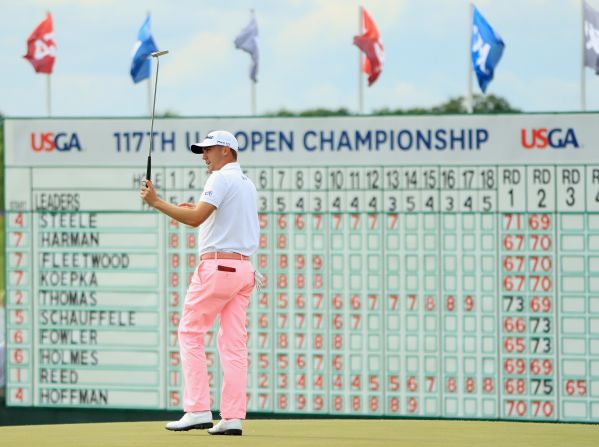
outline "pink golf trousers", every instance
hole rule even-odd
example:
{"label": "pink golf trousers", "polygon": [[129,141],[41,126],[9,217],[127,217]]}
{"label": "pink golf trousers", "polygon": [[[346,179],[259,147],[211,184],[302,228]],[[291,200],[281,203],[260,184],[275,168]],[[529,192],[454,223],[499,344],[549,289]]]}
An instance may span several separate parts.
{"label": "pink golf trousers", "polygon": [[220,410],[222,419],[245,418],[247,398],[247,342],[246,319],[250,296],[254,285],[254,268],[249,260],[211,259],[201,261],[192,278],[185,299],[183,312],[178,331],[184,383],[183,403],[185,412],[193,412],[210,410],[210,396],[206,357],[204,347],[204,337],[211,327],[216,317],[220,314],[220,325],[217,342],[223,374]]}

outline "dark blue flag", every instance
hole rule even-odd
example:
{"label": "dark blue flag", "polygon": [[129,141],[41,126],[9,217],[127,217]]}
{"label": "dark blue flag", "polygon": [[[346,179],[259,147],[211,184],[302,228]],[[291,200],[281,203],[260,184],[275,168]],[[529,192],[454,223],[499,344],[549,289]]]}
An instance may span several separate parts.
{"label": "dark blue flag", "polygon": [[133,49],[133,57],[131,65],[130,73],[133,80],[136,83],[148,78],[150,75],[151,62],[150,61],[150,55],[152,52],[159,51],[150,33],[150,16],[148,16],[141,27],[138,33],[138,39]]}
{"label": "dark blue flag", "polygon": [[471,53],[473,68],[477,76],[479,87],[485,93],[488,85],[493,78],[494,70],[499,62],[503,53],[505,46],[504,42],[474,6],[473,9],[473,15],[471,41]]}

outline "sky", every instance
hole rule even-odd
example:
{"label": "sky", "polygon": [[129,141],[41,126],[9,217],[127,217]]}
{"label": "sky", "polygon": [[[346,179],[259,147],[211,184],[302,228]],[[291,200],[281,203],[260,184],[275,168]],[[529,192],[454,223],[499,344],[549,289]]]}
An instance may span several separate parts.
{"label": "sky", "polygon": [[[385,50],[385,66],[376,84],[364,88],[364,113],[383,108],[430,107],[467,92],[469,69],[469,0],[66,0],[0,0],[0,49],[3,55],[0,72],[0,114],[16,117],[46,117],[46,76],[37,74],[24,58],[27,37],[50,10],[53,15],[57,56],[51,83],[53,117],[135,117],[148,115],[148,82],[133,83],[128,73],[137,32],[149,11],[153,36],[159,48],[171,51],[161,59],[156,105],[157,114],[171,112],[183,116],[245,116],[251,114],[250,56],[234,48],[233,39],[250,20],[250,10],[254,8],[259,30],[260,64],[256,89],[258,115],[284,110],[298,111],[319,107],[334,109],[344,107],[355,113],[358,107],[358,49],[351,42],[359,30],[358,6],[364,6],[378,25]],[[504,97],[510,104],[527,112],[579,111],[581,107],[581,0],[478,0],[473,3],[504,40],[506,48],[487,93]],[[585,68],[587,110],[599,110],[599,77]],[[590,5],[599,10],[599,0],[587,0]]]}

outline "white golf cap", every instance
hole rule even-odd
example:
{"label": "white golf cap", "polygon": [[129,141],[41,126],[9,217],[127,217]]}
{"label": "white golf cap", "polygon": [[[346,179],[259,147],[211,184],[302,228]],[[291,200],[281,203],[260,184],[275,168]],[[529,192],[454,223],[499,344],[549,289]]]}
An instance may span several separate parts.
{"label": "white golf cap", "polygon": [[198,143],[192,144],[190,148],[192,152],[198,154],[203,154],[203,147],[220,146],[225,146],[230,148],[235,151],[238,151],[238,142],[234,135],[227,131],[221,130],[217,130],[209,133],[202,142]]}

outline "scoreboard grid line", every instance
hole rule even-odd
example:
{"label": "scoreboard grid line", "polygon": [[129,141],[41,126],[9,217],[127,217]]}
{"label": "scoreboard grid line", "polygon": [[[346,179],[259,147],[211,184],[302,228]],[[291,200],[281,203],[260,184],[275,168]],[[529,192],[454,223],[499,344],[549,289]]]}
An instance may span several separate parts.
{"label": "scoreboard grid line", "polygon": [[384,414],[390,401],[388,386],[388,377],[386,353],[388,352],[388,324],[387,305],[386,303],[389,292],[388,287],[388,269],[385,268],[387,261],[388,222],[383,218],[384,214],[380,213],[380,217],[382,232],[381,255],[381,267],[383,271],[382,280],[382,292],[380,297],[382,334],[381,341],[383,356],[381,363],[384,369],[382,376],[383,387],[382,392],[382,405],[385,410],[383,413]]}
{"label": "scoreboard grid line", "polygon": [[[501,361],[501,325],[499,322],[500,318],[498,318],[498,324],[496,324],[496,328],[497,352],[496,356],[497,366],[499,370],[497,374],[498,382],[496,389],[496,414],[497,416],[501,415],[502,404],[501,395],[501,388],[502,378],[504,374],[503,369],[503,365]],[[497,279],[501,278],[502,273],[501,250],[501,238],[500,236],[496,238],[495,250],[496,264],[496,277]],[[500,287],[498,283],[495,297],[495,301],[497,304],[496,314],[500,317],[503,310],[503,305]],[[499,236],[502,228],[502,221],[500,213],[495,213],[495,228]],[[499,204],[499,191],[498,187],[495,191],[496,199],[495,203]],[[499,179],[499,176],[496,167],[496,178]]]}
{"label": "scoreboard grid line", "polygon": [[[554,337],[554,344],[556,364],[555,398],[556,404],[556,421],[561,418],[562,405],[560,404],[561,400],[562,367],[560,355],[560,347],[556,337]],[[555,329],[555,334],[560,334],[560,305],[562,300],[560,287],[557,286],[560,284],[560,269],[556,267],[552,272],[554,276],[555,315],[554,319]],[[558,247],[560,243],[559,238],[562,223],[560,218],[558,217],[558,213],[554,211],[552,214],[555,224],[553,230],[554,241],[553,248],[553,256],[555,260],[555,264],[559,265],[560,258],[558,251]],[[554,196],[557,202],[558,195],[557,182],[554,182]],[[554,178],[557,178],[557,165],[554,165]],[[586,196],[586,181],[585,183],[585,198]],[[586,200],[585,202],[585,210],[586,208]]]}
{"label": "scoreboard grid line", "polygon": [[[442,229],[444,229],[445,222],[441,218],[441,214],[439,214],[439,221],[438,226],[439,230],[437,234],[437,241],[438,271],[440,273],[438,276],[437,289],[439,293],[437,317],[439,323],[437,332],[438,342],[440,347],[438,359],[441,373],[438,379],[438,399],[440,408],[439,413],[441,417],[445,417],[447,411],[443,394],[443,384],[445,376],[445,362],[443,344],[443,330],[445,323],[443,316],[442,298],[443,292],[445,289],[443,282],[444,278],[442,273],[445,270],[443,262],[444,259],[443,254],[443,242],[441,239]],[[439,173],[440,171],[440,166],[437,166]]]}
{"label": "scoreboard grid line", "polygon": [[[31,362],[33,365],[33,369],[31,373],[31,404],[34,405],[38,403],[37,394],[33,391],[39,386],[37,382],[38,378],[37,371],[39,371],[39,361],[36,354],[39,348],[35,335],[32,338],[32,357]],[[38,316],[37,312],[34,312],[35,306],[35,301],[34,297],[37,296],[37,290],[33,275],[31,275],[30,281],[30,290],[32,291],[30,299],[30,308],[32,313],[31,324],[31,335],[38,333],[37,326]],[[34,258],[34,238],[31,237],[30,249],[31,269],[32,271],[36,271],[36,261]],[[28,178],[29,182],[30,196],[31,203],[33,203],[34,193],[32,189],[33,168],[29,168],[29,174]],[[32,236],[35,228],[34,220],[31,218],[29,221],[30,235]]]}

